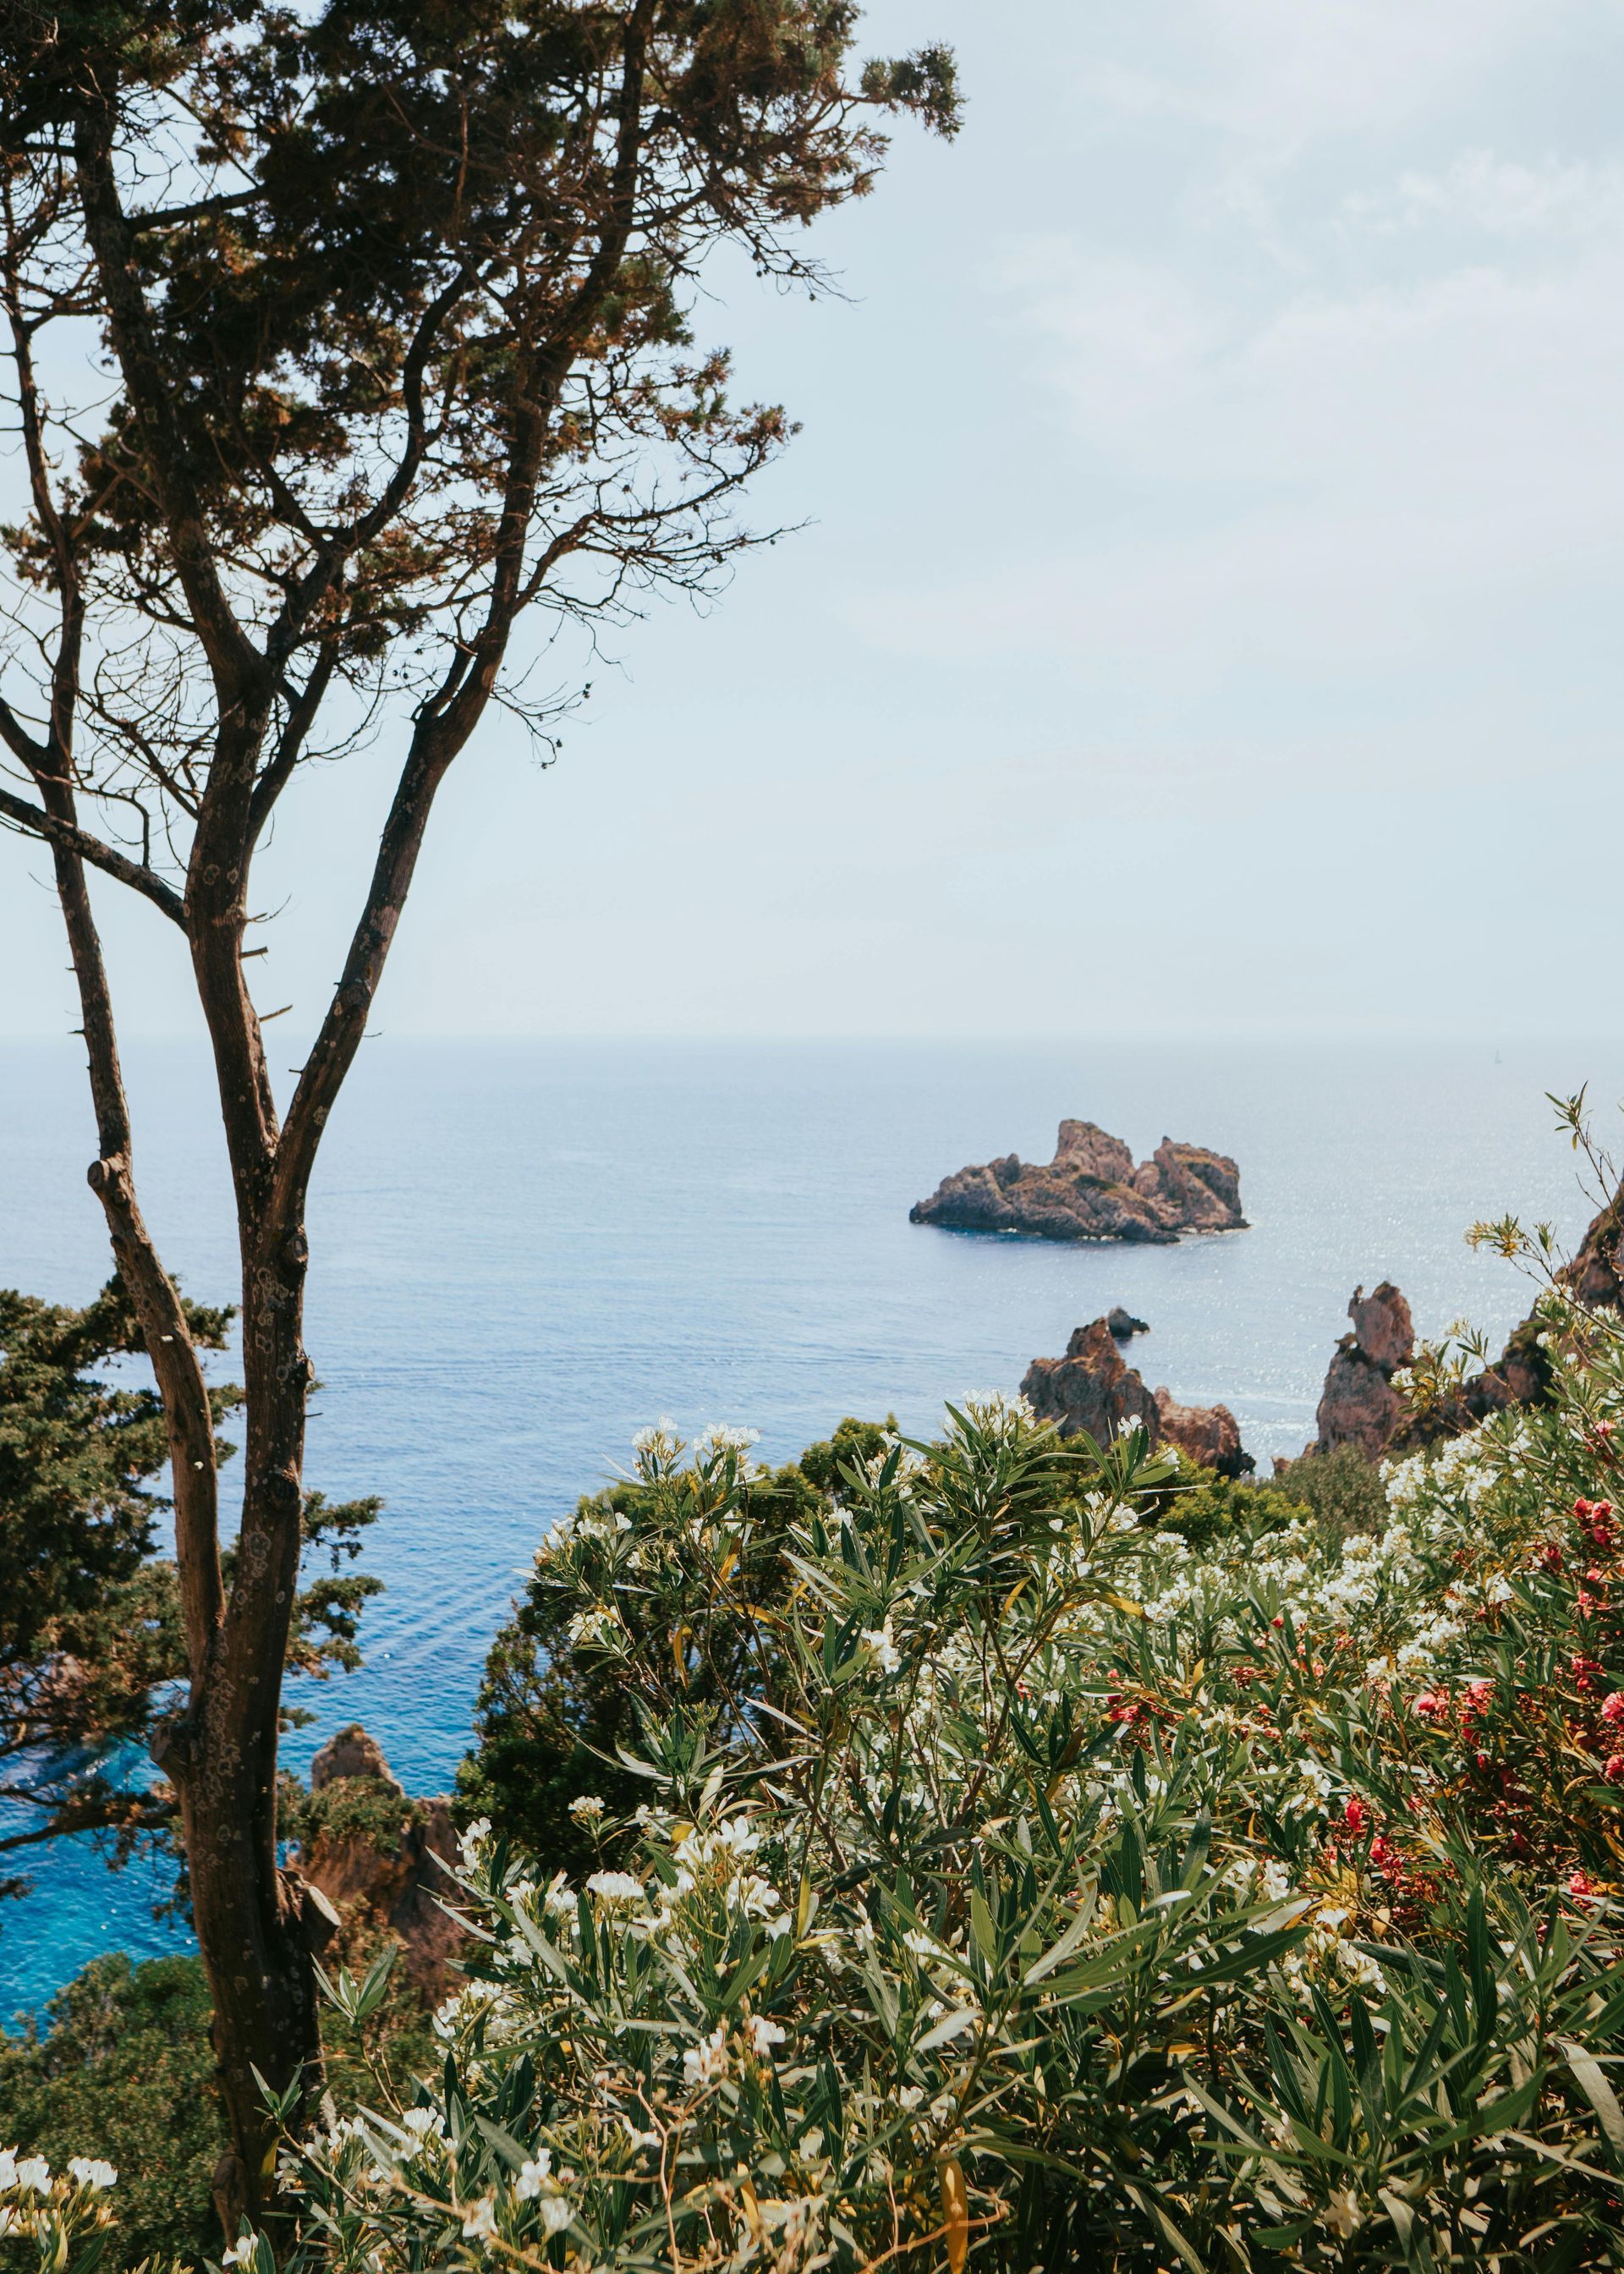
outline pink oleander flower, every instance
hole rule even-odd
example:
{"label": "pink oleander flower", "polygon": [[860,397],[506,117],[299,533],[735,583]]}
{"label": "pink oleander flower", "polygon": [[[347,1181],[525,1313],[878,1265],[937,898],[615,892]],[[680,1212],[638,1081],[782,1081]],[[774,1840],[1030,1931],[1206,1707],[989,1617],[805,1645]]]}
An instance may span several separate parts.
{"label": "pink oleander flower", "polygon": [[1624,1719],[1624,1691],[1614,1691],[1603,1701],[1600,1710],[1601,1719],[1609,1725],[1615,1725]]}
{"label": "pink oleander flower", "polygon": [[1368,1812],[1362,1802],[1356,1797],[1350,1797],[1346,1803],[1344,1810],[1344,1819],[1350,1832],[1357,1836],[1363,1831],[1367,1820]]}
{"label": "pink oleander flower", "polygon": [[1616,1785],[1624,1784],[1624,1753],[1615,1753],[1608,1758],[1604,1767],[1603,1773],[1605,1780]]}

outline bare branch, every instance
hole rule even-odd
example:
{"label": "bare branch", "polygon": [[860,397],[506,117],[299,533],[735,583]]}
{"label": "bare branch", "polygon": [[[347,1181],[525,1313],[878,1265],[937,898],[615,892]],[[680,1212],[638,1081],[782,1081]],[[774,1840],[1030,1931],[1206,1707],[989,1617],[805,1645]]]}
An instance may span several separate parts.
{"label": "bare branch", "polygon": [[145,896],[183,930],[186,928],[182,896],[156,872],[132,860],[76,825],[56,817],[0,786],[0,821],[65,850]]}

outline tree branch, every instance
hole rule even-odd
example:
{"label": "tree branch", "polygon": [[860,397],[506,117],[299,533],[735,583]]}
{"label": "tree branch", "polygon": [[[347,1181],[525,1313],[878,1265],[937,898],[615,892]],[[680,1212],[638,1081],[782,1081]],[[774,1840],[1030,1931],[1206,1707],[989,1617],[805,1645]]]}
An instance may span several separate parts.
{"label": "tree branch", "polygon": [[56,817],[0,786],[0,821],[32,834],[42,841],[71,852],[104,873],[144,895],[182,930],[185,929],[183,897],[153,870],[132,860],[76,825]]}
{"label": "tree branch", "polygon": [[127,224],[132,232],[175,226],[198,219],[209,218],[242,209],[263,197],[265,192],[257,187],[235,193],[220,193],[189,204],[130,215]]}

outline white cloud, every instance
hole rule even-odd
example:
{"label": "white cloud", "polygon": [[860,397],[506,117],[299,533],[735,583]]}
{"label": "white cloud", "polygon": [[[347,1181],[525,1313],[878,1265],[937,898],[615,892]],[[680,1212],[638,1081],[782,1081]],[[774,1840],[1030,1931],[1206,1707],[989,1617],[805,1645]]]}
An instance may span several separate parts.
{"label": "white cloud", "polygon": [[1086,457],[1133,485],[1143,507],[1131,529],[1083,526],[1061,553],[997,562],[969,579],[861,597],[851,620],[912,651],[1007,652],[1035,646],[1112,656],[1203,653],[1295,659],[1402,652],[1436,635],[1439,614],[1477,614],[1594,566],[1624,524],[1624,425],[1617,415],[1618,370],[1624,358],[1624,248],[1609,247],[1560,274],[1518,276],[1490,266],[1462,269],[1413,286],[1380,285],[1342,297],[1302,291],[1246,328],[1177,275],[1076,255],[1030,317],[1053,351],[1051,375]]}
{"label": "white cloud", "polygon": [[1585,11],[1552,0],[1186,0],[1154,18],[1154,62],[1144,56],[1150,20],[1139,10],[1118,12],[1116,27],[1126,54],[1107,56],[1088,71],[1084,83],[1092,100],[1124,117],[1214,126],[1278,158],[1320,136],[1392,125],[1459,99],[1507,67],[1534,41],[1549,49]]}
{"label": "white cloud", "polygon": [[1489,149],[1463,152],[1440,171],[1406,169],[1391,190],[1350,193],[1338,216],[1346,229],[1391,236],[1450,223],[1513,243],[1547,234],[1584,238],[1618,236],[1624,229],[1624,162],[1566,162],[1553,157],[1531,163],[1503,159]]}

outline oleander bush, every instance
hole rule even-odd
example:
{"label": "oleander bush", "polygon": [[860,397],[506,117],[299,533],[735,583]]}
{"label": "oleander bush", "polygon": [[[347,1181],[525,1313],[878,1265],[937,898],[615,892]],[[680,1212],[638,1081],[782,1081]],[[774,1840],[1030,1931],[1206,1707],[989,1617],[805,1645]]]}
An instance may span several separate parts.
{"label": "oleander bush", "polygon": [[[1616,1322],[1595,1320],[1542,1411],[1499,1416],[1448,1447],[1389,1469],[1379,1531],[1269,1495],[1257,1526],[1230,1521],[1197,1547],[1177,1528],[1178,1472],[1143,1444],[1063,1443],[1010,1400],[965,1401],[936,1445],[886,1441],[807,1497],[765,1494],[741,1437],[643,1438],[635,1490],[590,1503],[543,1546],[535,1579],[574,1668],[614,1688],[635,1722],[573,1817],[595,1855],[567,1872],[486,1824],[469,1831],[460,1898],[482,1941],[467,1984],[437,2015],[438,2065],[406,2089],[380,2063],[370,2090],[285,2152],[302,2252],[347,2270],[498,2263],[625,2269],[834,2268],[1550,2269],[1624,2264],[1620,1804],[1624,1781],[1624,1549],[1609,1497],[1624,1374]],[[375,1985],[346,1977],[334,1996],[353,2024]]]}

